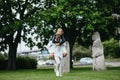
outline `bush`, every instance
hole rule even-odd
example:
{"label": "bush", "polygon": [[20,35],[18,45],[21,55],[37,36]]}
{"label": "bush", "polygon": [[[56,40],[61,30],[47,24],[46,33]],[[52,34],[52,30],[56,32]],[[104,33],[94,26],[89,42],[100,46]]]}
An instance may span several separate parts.
{"label": "bush", "polygon": [[[29,57],[17,57],[16,62],[16,68],[19,69],[36,69],[37,65],[37,60]],[[7,64],[8,60],[6,56],[2,54],[0,54],[0,70],[3,70],[7,69]]]}
{"label": "bush", "polygon": [[7,65],[7,61],[6,57],[2,54],[0,54],[0,70],[5,70]]}
{"label": "bush", "polygon": [[37,67],[37,60],[34,58],[29,58],[29,61],[32,69],[38,68]]}
{"label": "bush", "polygon": [[37,66],[37,60],[29,57],[18,57],[16,63],[16,68],[19,69],[35,69]]}
{"label": "bush", "polygon": [[119,43],[118,41],[112,38],[110,40],[103,42],[104,47],[104,51],[105,57],[109,58],[113,58],[120,57],[119,52],[118,54],[119,51],[118,52],[115,50],[119,50]]}
{"label": "bush", "polygon": [[80,58],[85,57],[91,57],[92,52],[91,51],[91,50],[86,48],[82,46],[78,46],[80,47],[75,47],[73,50],[73,56],[72,54],[73,58],[73,59],[80,60]]}
{"label": "bush", "polygon": [[115,56],[116,58],[120,58],[120,47],[117,47],[115,50]]}

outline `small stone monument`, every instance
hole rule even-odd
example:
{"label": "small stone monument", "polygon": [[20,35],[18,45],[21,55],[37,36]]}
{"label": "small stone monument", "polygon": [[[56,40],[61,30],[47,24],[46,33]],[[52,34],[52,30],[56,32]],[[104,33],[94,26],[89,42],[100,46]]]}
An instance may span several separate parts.
{"label": "small stone monument", "polygon": [[66,73],[70,72],[70,51],[69,44],[66,40],[66,48],[68,52],[67,56],[65,58],[64,56],[63,65],[63,69],[64,73]]}
{"label": "small stone monument", "polygon": [[99,32],[94,32],[94,34],[92,36],[93,43],[92,47],[92,51],[93,63],[93,70],[97,70],[97,71],[101,70],[105,70],[106,69],[105,66],[104,54],[103,45],[102,45]]}

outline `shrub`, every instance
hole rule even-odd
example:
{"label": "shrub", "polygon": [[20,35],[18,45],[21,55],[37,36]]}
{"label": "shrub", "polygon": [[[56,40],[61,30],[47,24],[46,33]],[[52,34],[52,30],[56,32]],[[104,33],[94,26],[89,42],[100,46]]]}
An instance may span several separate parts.
{"label": "shrub", "polygon": [[16,63],[17,70],[18,69],[35,69],[37,65],[37,60],[29,57],[24,56],[26,57],[18,57]]}
{"label": "shrub", "polygon": [[82,46],[78,46],[80,47],[75,47],[73,50],[73,56],[72,54],[73,58],[73,59],[80,60],[80,58],[85,57],[91,57],[92,52],[91,51],[91,50],[86,48]]}
{"label": "shrub", "polygon": [[117,47],[115,50],[115,56],[116,58],[120,58],[120,47]]}
{"label": "shrub", "polygon": [[[16,60],[16,68],[19,69],[35,69],[37,66],[37,60],[33,58],[29,57],[25,57],[27,56],[23,57],[17,57]],[[6,55],[0,54],[0,70],[5,70],[7,68],[7,64],[8,60]]]}
{"label": "shrub", "polygon": [[33,58],[29,58],[31,65],[32,70],[33,69],[37,68],[37,60]]}
{"label": "shrub", "polygon": [[2,70],[6,69],[7,64],[7,60],[5,56],[2,54],[0,54],[0,70]]}
{"label": "shrub", "polygon": [[110,58],[115,58],[119,56],[120,58],[119,53],[116,53],[118,52],[114,50],[118,50],[116,49],[120,46],[119,45],[118,41],[112,38],[110,40],[106,41],[103,42],[104,47],[104,51],[105,57]]}

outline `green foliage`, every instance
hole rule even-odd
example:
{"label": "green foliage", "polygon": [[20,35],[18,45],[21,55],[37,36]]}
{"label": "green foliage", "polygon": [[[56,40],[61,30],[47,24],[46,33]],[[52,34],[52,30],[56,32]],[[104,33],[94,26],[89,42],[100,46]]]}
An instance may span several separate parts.
{"label": "green foliage", "polygon": [[17,59],[16,66],[17,64],[17,69],[35,69],[37,66],[37,61],[35,59],[28,57],[18,57]]}
{"label": "green foliage", "polygon": [[0,54],[0,70],[5,70],[7,65],[7,61],[6,57],[2,54]]}
{"label": "green foliage", "polygon": [[91,51],[91,50],[82,46],[78,46],[77,48],[76,46],[73,50],[73,54],[72,55],[73,57],[71,58],[78,60],[80,60],[80,58],[85,57],[91,57],[92,52]]}
{"label": "green foliage", "polygon": [[[48,25],[54,26],[50,29],[54,29],[60,25],[63,27],[66,27],[65,34],[68,30],[68,34],[66,34],[67,38],[70,34],[69,35],[69,30],[73,35],[76,31],[77,35],[76,41],[80,43],[79,44],[86,46],[90,45],[91,43],[91,36],[94,30],[95,31],[99,31],[102,36],[101,35],[102,40],[104,40],[108,39],[112,37],[116,37],[115,31],[118,24],[116,20],[116,19],[113,18],[112,13],[114,13],[114,7],[117,8],[116,6],[118,6],[119,2],[118,0],[114,1],[114,0],[109,1],[105,2],[107,1],[89,0],[59,0],[59,2],[56,1],[56,2],[55,6],[52,6],[47,9],[48,10],[38,11],[38,12],[40,16],[39,17],[43,20],[45,21],[46,26],[50,26]],[[70,31],[70,29],[75,30],[75,32]],[[43,35],[45,36],[44,33]],[[62,25],[61,23],[62,21]],[[47,28],[46,29],[47,31]],[[112,30],[114,31],[111,31]]]}
{"label": "green foliage", "polygon": [[[17,57],[17,59],[16,63],[17,67],[15,68],[20,69],[36,69],[37,65],[37,60],[33,58],[29,57]],[[0,54],[0,70],[4,70],[7,69],[7,64],[8,60],[6,56],[2,54]]]}
{"label": "green foliage", "polygon": [[[111,39],[103,42],[104,47],[104,51],[105,57],[109,58],[113,58],[120,57],[119,52],[118,54],[115,50],[118,48],[119,50],[119,42],[113,38],[111,38]],[[115,54],[115,52],[116,52],[116,53]]]}

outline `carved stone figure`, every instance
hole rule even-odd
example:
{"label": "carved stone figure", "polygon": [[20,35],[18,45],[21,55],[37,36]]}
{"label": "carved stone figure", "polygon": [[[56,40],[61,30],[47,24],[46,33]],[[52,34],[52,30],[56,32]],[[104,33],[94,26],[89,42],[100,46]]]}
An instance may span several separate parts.
{"label": "carved stone figure", "polygon": [[92,51],[93,63],[93,70],[99,70],[97,71],[101,70],[105,70],[106,69],[105,66],[104,54],[103,45],[102,45],[99,32],[94,32],[94,34],[92,36],[93,43],[92,47]]}
{"label": "carved stone figure", "polygon": [[65,44],[66,42],[66,48],[68,53],[66,57],[64,57],[63,64],[63,72],[66,73],[70,72],[70,56],[69,52],[70,54],[69,44],[66,40]]}

